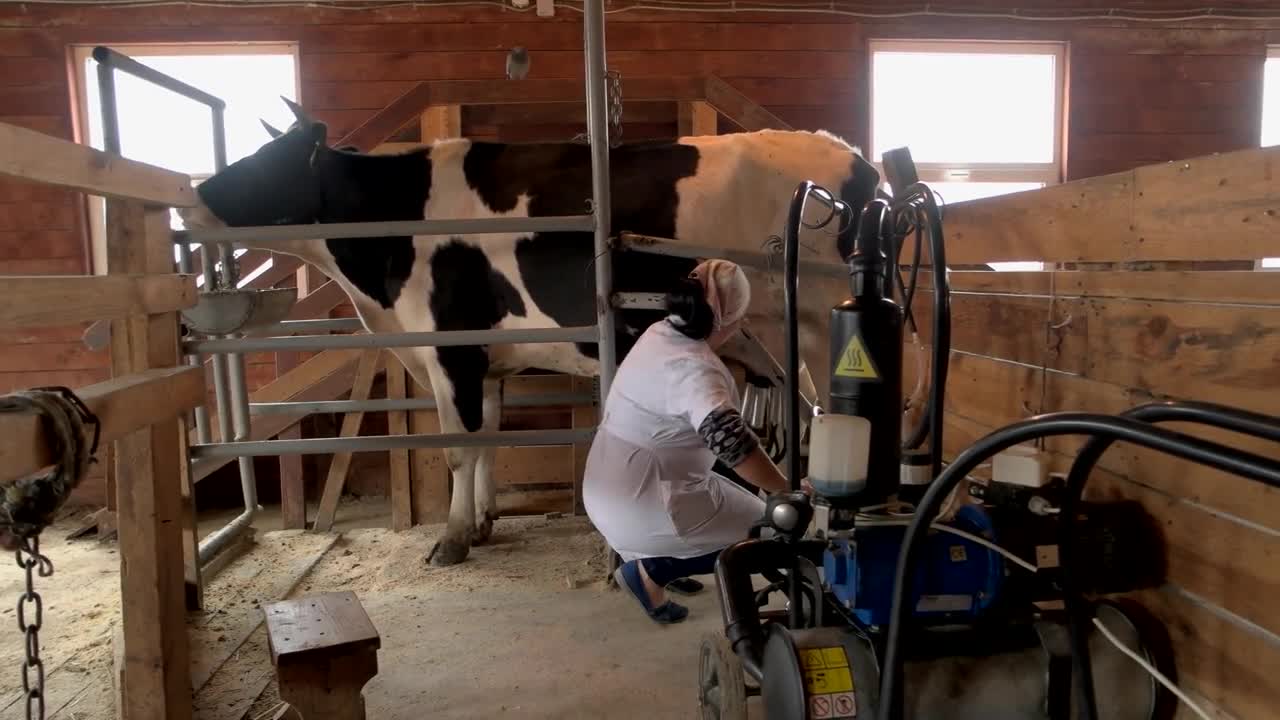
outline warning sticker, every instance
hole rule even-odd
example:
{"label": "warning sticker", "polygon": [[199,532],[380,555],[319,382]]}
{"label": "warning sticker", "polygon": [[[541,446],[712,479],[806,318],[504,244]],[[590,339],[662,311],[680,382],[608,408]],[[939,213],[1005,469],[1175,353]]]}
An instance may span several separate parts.
{"label": "warning sticker", "polygon": [[856,702],[853,693],[831,693],[833,694],[815,695],[809,698],[808,716],[809,720],[851,720],[857,716]]}
{"label": "warning sticker", "polygon": [[874,380],[880,377],[859,335],[853,335],[846,346],[840,357],[834,372],[835,376]]}
{"label": "warning sticker", "polygon": [[834,693],[852,692],[854,688],[847,655],[843,647],[831,647],[802,649],[800,658],[807,690],[810,696],[816,696]]}

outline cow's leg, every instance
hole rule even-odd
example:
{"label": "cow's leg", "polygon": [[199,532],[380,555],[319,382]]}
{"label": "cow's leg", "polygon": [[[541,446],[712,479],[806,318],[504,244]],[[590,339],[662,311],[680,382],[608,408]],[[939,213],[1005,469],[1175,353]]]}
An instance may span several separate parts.
{"label": "cow's leg", "polygon": [[[494,470],[497,448],[493,447],[480,448],[475,473],[475,533],[472,544],[482,544],[490,538],[494,524],[498,516]],[[501,381],[497,379],[486,379],[484,383],[483,408],[483,430],[488,431],[496,431],[500,429],[501,411]]]}
{"label": "cow's leg", "polygon": [[[446,448],[445,453],[453,483],[449,516],[445,536],[436,543],[426,558],[435,565],[445,566],[457,564],[465,560],[475,535],[475,473],[480,454],[480,447]],[[456,366],[447,367],[433,362],[429,368],[442,433],[470,433],[480,429],[483,409],[482,397],[484,377],[465,372],[455,372]]]}

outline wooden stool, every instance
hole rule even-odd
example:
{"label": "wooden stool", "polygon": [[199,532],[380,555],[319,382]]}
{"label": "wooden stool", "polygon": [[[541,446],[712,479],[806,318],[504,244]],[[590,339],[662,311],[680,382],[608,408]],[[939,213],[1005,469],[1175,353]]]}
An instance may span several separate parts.
{"label": "wooden stool", "polygon": [[377,652],[380,647],[380,637],[354,592],[347,591],[321,594],[271,604],[264,607],[273,664],[276,668],[280,697],[301,715],[302,720],[365,720],[365,710],[362,688],[377,672]]}

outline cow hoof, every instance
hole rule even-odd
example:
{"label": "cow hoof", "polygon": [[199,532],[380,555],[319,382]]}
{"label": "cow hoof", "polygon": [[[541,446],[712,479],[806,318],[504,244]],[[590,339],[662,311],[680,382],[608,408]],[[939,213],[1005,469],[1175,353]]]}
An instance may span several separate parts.
{"label": "cow hoof", "polygon": [[477,525],[473,535],[473,545],[479,545],[485,543],[491,538],[494,525],[498,516],[497,513],[485,512],[477,522]]}
{"label": "cow hoof", "polygon": [[470,546],[466,543],[449,538],[445,538],[435,544],[425,559],[433,565],[444,567],[459,564],[467,558]]}

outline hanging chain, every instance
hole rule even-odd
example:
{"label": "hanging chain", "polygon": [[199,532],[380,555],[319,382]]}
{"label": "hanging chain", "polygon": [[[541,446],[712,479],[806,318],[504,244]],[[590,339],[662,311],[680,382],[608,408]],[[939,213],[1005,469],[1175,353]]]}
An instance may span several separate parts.
{"label": "hanging chain", "polygon": [[[617,70],[606,71],[607,118],[610,147],[618,147],[621,143],[623,132],[622,117],[623,109],[620,74]],[[576,143],[589,143],[589,132],[576,134],[570,141]],[[590,123],[588,119],[588,128]]]}
{"label": "hanging chain", "polygon": [[608,116],[610,145],[614,147],[620,145],[623,133],[622,120],[623,107],[622,102],[622,94],[620,82],[620,73],[615,70],[606,71],[606,77],[608,82],[607,91],[609,98]]}
{"label": "hanging chain", "polygon": [[[39,553],[39,540],[37,536],[24,538],[15,553],[18,565],[26,571],[26,588],[17,605],[17,620],[19,628],[25,637],[25,657],[22,667],[23,689],[26,700],[26,718],[43,720],[45,715],[44,666],[39,654],[40,645],[39,634],[43,620],[43,604],[41,596],[35,591],[34,572],[38,568],[40,577],[50,577],[54,571],[51,561]],[[28,622],[28,608],[32,608],[33,614],[32,622]]]}

